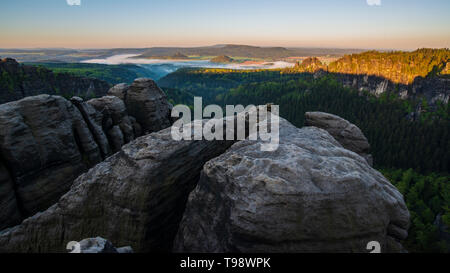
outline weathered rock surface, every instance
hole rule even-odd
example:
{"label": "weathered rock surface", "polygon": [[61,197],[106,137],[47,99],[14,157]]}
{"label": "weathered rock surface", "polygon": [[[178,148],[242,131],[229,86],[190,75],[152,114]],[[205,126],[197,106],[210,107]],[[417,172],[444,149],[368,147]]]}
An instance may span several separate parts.
{"label": "weathered rock surface", "polygon": [[115,96],[119,98],[124,101],[125,101],[126,94],[128,89],[129,89],[129,85],[125,83],[121,83],[114,86],[109,90],[107,94],[110,96]]}
{"label": "weathered rock surface", "polygon": [[305,115],[305,125],[317,127],[325,130],[333,136],[343,147],[360,155],[366,159],[368,163],[372,166],[373,164],[373,159],[370,153],[370,145],[367,139],[362,132],[357,126],[338,116],[327,113],[319,112],[306,112]]}
{"label": "weathered rock surface", "polygon": [[95,237],[97,238],[92,238],[84,239],[80,242],[79,243],[79,249],[74,250],[79,253],[88,253],[92,254],[105,253],[115,254],[120,253],[133,253],[133,249],[129,246],[125,247],[117,248],[109,241],[105,239],[100,237]]}
{"label": "weathered rock surface", "polygon": [[134,81],[126,92],[125,100],[124,100],[129,114],[134,117],[141,126],[144,133],[155,132],[168,127],[171,125],[170,118],[172,106],[168,102],[165,94],[156,84],[152,79],[141,78]]}
{"label": "weathered rock surface", "polygon": [[85,103],[82,98],[76,97],[72,97],[71,101],[78,109],[82,115],[96,142],[98,144],[103,158],[105,158],[110,155],[112,151],[110,146],[106,135],[102,127],[103,115],[102,113],[98,111],[93,107],[89,104]]}
{"label": "weathered rock surface", "polygon": [[107,96],[103,97],[89,100],[87,103],[97,110],[96,111],[102,114],[103,118],[100,124],[102,125],[103,131],[105,131],[111,145],[113,152],[117,152],[124,144],[128,143],[136,138],[133,127],[132,121],[128,115],[127,110],[123,101],[117,97],[113,96]]}
{"label": "weathered rock surface", "polygon": [[[18,101],[0,105],[0,150],[4,168],[7,168],[7,172],[2,174],[2,178],[6,175],[11,177],[3,181],[11,181],[2,184],[14,183],[7,187],[15,189],[15,197],[21,209],[22,216],[28,216],[40,210],[47,208],[58,200],[61,195],[69,189],[72,182],[79,174],[102,160],[99,149],[82,116],[75,106],[62,97],[45,95],[33,96]],[[15,199],[10,195],[9,200]],[[2,221],[2,227],[6,226]],[[0,214],[4,215],[2,210]]]}
{"label": "weathered rock surface", "polygon": [[[107,96],[90,100],[86,102],[81,98],[73,97],[70,101],[58,96],[40,95],[33,97],[28,97],[22,100],[0,105],[0,198],[0,230],[20,223],[23,219],[39,211],[45,210],[55,203],[62,195],[68,191],[74,179],[87,170],[119,150],[124,145],[142,134],[142,127],[136,119],[128,114],[125,104],[118,96]],[[151,101],[158,104],[151,105],[160,112],[170,112],[168,104],[164,97],[157,95],[155,100],[151,100],[153,93],[143,87],[141,92],[148,95],[141,98],[146,102]],[[152,119],[156,122],[154,128],[163,129],[157,126],[170,126],[171,119],[160,116],[158,120]],[[164,111],[161,107],[167,107]]]}
{"label": "weathered rock surface", "polygon": [[223,153],[233,143],[229,141],[176,141],[172,139],[171,128],[141,137],[122,147],[121,151],[108,158],[75,180],[69,192],[50,208],[25,220],[19,225],[0,233],[0,252],[64,252],[66,244],[70,241],[75,241],[96,236],[107,238],[116,245],[130,245],[136,252],[159,251],[170,251],[188,196],[197,183],[202,168],[205,162]]}
{"label": "weathered rock surface", "polygon": [[382,247],[382,252],[398,251],[398,240],[406,238],[409,222],[409,213],[403,200],[403,196],[377,171],[371,168],[363,158],[353,152],[345,149],[326,131],[315,127],[296,128],[281,118],[280,125],[280,145],[276,152],[261,152],[262,142],[246,140],[234,144],[227,152],[205,164],[198,185],[191,194],[175,241],[174,250],[180,252],[367,252],[366,247],[370,241],[379,241]]}

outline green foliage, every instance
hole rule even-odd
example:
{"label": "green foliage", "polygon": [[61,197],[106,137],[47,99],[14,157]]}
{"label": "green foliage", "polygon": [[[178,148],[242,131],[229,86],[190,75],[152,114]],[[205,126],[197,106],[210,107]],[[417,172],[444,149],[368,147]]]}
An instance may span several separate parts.
{"label": "green foliage", "polygon": [[413,82],[415,78],[420,77],[443,75],[448,75],[448,62],[450,58],[450,49],[420,49],[413,52],[404,52],[400,51],[390,52],[386,52],[370,51],[359,54],[347,55],[337,61],[330,64],[327,68],[329,72],[337,73],[360,74],[374,75],[383,77],[397,83],[409,84]]}
{"label": "green foliage", "polygon": [[409,230],[409,235],[404,245],[410,252],[447,252],[450,250],[446,242],[442,241],[439,237],[438,229],[434,224],[437,215],[441,214],[444,221],[448,226],[450,215],[449,205],[450,203],[450,176],[446,175],[438,175],[434,173],[427,175],[422,175],[415,172],[411,169],[407,170],[383,170],[382,172],[399,190],[404,195],[406,204],[411,214],[411,226]]}
{"label": "green foliage", "polygon": [[[250,72],[241,72],[229,71],[225,73],[211,73],[204,70],[191,70],[184,73],[178,72],[162,80],[166,83],[171,79],[172,88],[197,96],[202,96],[205,104],[240,104],[244,105],[274,103],[280,105],[281,115],[300,128],[304,123],[304,113],[310,111],[321,111],[336,114],[359,126],[371,144],[376,167],[413,168],[421,172],[449,172],[450,156],[447,151],[450,146],[450,125],[448,104],[440,106],[440,112],[424,112],[422,122],[411,122],[407,118],[414,103],[406,102],[386,93],[380,99],[367,94],[362,96],[359,92],[344,87],[330,76],[315,79],[309,74],[282,74],[278,71]],[[172,99],[177,102],[176,95]],[[188,105],[192,105],[192,98],[190,102]],[[186,102],[186,97],[182,100]]]}
{"label": "green foliage", "polygon": [[107,82],[111,84],[126,83],[132,83],[136,78],[145,77],[152,78],[156,76],[146,69],[136,65],[110,65],[96,64],[74,63],[32,63],[29,65],[34,65],[38,67],[38,72],[45,68],[49,69],[55,73],[55,74],[68,73],[78,76],[99,79]]}
{"label": "green foliage", "polygon": [[7,91],[11,93],[14,92],[14,82],[15,82],[13,78],[7,71],[3,71],[0,75],[0,89],[4,89],[9,90]]}
{"label": "green foliage", "polygon": [[297,126],[304,126],[304,113],[310,111],[321,111],[336,114],[357,125],[363,132],[371,143],[374,162],[377,167],[398,168],[405,169],[412,168],[420,172],[449,172],[450,158],[448,151],[450,147],[450,108],[448,104],[438,103],[437,111],[430,111],[425,100],[422,104],[422,110],[419,122],[413,122],[407,119],[408,115],[414,110],[418,102],[400,99],[391,93],[384,93],[379,99],[367,93],[345,88],[330,75],[316,79],[309,73],[285,73],[281,70],[243,71],[220,69],[183,69],[162,78],[159,84],[179,91],[172,98],[175,103],[182,102],[189,105],[193,105],[193,99],[185,95],[180,101],[177,97],[181,94],[189,94],[203,97],[204,104],[244,104],[242,105],[273,103],[280,105],[281,115]]}

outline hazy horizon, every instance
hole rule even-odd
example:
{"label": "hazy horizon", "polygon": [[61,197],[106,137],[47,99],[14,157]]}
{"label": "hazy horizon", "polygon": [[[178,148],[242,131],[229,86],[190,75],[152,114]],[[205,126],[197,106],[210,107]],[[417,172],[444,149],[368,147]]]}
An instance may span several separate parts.
{"label": "hazy horizon", "polygon": [[330,0],[308,1],[279,0],[275,2],[266,0],[257,1],[243,0],[215,1],[197,0],[189,1],[175,0],[169,1],[155,0],[151,1],[139,0],[17,0],[0,3],[2,14],[0,18],[0,49],[19,48],[23,49],[44,48],[89,49],[173,47],[195,47],[222,44],[236,44],[268,47],[272,46],[294,48],[332,48],[398,50],[414,50],[418,48],[450,48],[450,15],[450,0],[346,0],[338,1]]}

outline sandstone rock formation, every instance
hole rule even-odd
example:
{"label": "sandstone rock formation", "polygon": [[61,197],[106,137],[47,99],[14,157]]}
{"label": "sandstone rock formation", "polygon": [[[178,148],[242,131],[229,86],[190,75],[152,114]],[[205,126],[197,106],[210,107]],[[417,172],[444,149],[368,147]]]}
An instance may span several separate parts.
{"label": "sandstone rock formation", "polygon": [[[56,202],[62,195],[68,191],[72,183],[79,175],[119,150],[125,144],[142,135],[142,128],[136,118],[129,115],[126,105],[118,96],[107,96],[84,102],[80,97],[75,97],[68,101],[60,96],[40,95],[0,105],[0,197],[0,230],[20,223],[23,219],[48,208]],[[147,132],[159,131],[170,126],[170,106],[164,96],[158,93],[150,80],[141,79],[136,82],[142,87],[133,91],[135,95],[131,107],[146,107],[147,114],[142,114],[137,109],[132,110],[140,113],[139,118],[143,119],[148,118],[146,125]],[[148,121],[152,122],[150,127]]]}
{"label": "sandstone rock formation", "polygon": [[27,219],[20,225],[4,231],[0,235],[0,252],[64,252],[66,244],[70,241],[75,241],[96,236],[107,238],[116,245],[130,245],[136,252],[161,251],[170,251],[187,198],[199,179],[200,172],[205,162],[223,153],[233,143],[229,141],[176,141],[171,138],[171,127],[167,129],[141,137],[122,147],[121,151],[108,158],[75,180],[69,192],[50,208]]}
{"label": "sandstone rock formation", "polygon": [[370,153],[370,145],[367,139],[362,132],[357,126],[338,116],[327,113],[319,112],[306,112],[305,115],[305,125],[317,127],[325,130],[333,136],[343,147],[360,155],[366,159],[368,163],[372,166],[373,164],[373,159]]}
{"label": "sandstone rock formation", "polygon": [[119,98],[124,101],[125,101],[126,94],[129,87],[129,85],[125,83],[121,83],[114,86],[109,90],[107,94],[110,96],[115,96]]}
{"label": "sandstone rock formation", "polygon": [[155,132],[167,127],[170,126],[170,118],[172,106],[168,102],[165,94],[156,84],[153,80],[144,78],[137,79],[130,85],[122,84],[114,86],[108,93],[110,95],[119,97],[124,101],[129,114],[134,117],[141,127],[143,133]]}
{"label": "sandstone rock formation", "polygon": [[[29,216],[38,211],[47,208],[59,199],[61,195],[68,190],[73,180],[81,173],[102,160],[99,149],[82,116],[75,106],[68,101],[61,97],[45,95],[41,95],[34,97],[28,97],[19,101],[0,105],[0,150],[2,157],[3,166],[6,170],[2,176],[9,176],[8,188],[13,189],[15,197],[9,196],[10,200],[16,199],[19,203],[18,207],[22,217]],[[5,211],[0,211],[1,218],[5,217]],[[2,221],[1,228],[8,226]]]}
{"label": "sandstone rock formation", "polygon": [[90,100],[87,103],[95,108],[98,112],[102,113],[103,117],[101,124],[103,129],[106,133],[112,148],[113,152],[117,152],[125,143],[128,143],[141,135],[135,135],[135,131],[132,120],[128,115],[126,107],[123,101],[117,97],[113,96],[107,96]]}
{"label": "sandstone rock formation", "polygon": [[88,253],[92,254],[105,253],[115,254],[120,253],[133,253],[133,249],[131,247],[127,246],[128,247],[115,248],[111,242],[103,238],[99,237],[84,239],[80,242],[79,241],[79,246],[76,246],[72,253]]}
{"label": "sandstone rock formation", "polygon": [[409,213],[403,200],[403,196],[377,171],[371,168],[363,158],[344,148],[326,131],[318,128],[310,127],[299,129],[281,118],[280,125],[280,145],[276,152],[261,152],[262,142],[246,140],[234,144],[227,152],[205,164],[197,187],[191,194],[175,241],[174,250],[181,252],[367,252],[366,247],[370,241],[380,241],[382,252],[401,251],[401,246],[396,240],[406,239],[409,222]]}

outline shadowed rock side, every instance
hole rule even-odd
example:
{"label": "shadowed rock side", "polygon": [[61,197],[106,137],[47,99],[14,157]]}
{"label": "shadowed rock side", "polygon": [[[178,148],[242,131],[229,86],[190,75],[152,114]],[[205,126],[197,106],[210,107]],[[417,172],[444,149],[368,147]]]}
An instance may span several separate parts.
{"label": "shadowed rock side", "polygon": [[[79,111],[73,104],[61,97],[45,95],[33,96],[18,101],[0,105],[0,150],[5,171],[1,176],[9,176],[2,184],[11,189],[8,200],[17,199],[18,207],[22,217],[28,216],[53,204],[62,194],[68,190],[73,180],[81,173],[102,160],[99,149]],[[17,214],[16,209],[9,212],[2,210],[0,214],[2,219],[11,217],[11,213]],[[7,226],[8,221],[1,221],[0,225],[1,229]],[[8,224],[17,223],[17,221],[13,221]],[[15,196],[10,196],[11,192]]]}
{"label": "shadowed rock side", "polygon": [[11,228],[0,233],[0,252],[64,252],[66,244],[70,241],[75,241],[96,236],[107,238],[115,245],[129,245],[137,252],[162,251],[170,251],[189,194],[195,186],[199,178],[200,172],[205,162],[223,153],[234,142],[228,141],[176,141],[172,139],[171,128],[141,137],[122,147],[121,151],[108,158],[75,180],[70,191],[66,194],[54,205],[47,210],[23,221],[21,225]]}
{"label": "shadowed rock side", "polygon": [[171,125],[170,120],[172,105],[168,102],[165,94],[156,84],[153,80],[142,78],[140,79],[136,79],[131,85],[121,84],[111,88],[108,94],[114,96],[120,97],[124,101],[129,114],[135,118],[137,122],[141,125],[143,134],[160,130],[160,128],[166,128]]}
{"label": "shadowed rock side", "polygon": [[362,132],[357,126],[338,116],[326,113],[320,112],[306,112],[305,115],[305,125],[317,127],[325,130],[333,136],[343,147],[360,155],[366,159],[368,163],[372,166],[373,164],[373,159],[370,153],[370,145],[367,139]]}
{"label": "shadowed rock side", "polygon": [[363,158],[352,152],[343,148],[331,135],[324,130],[312,127],[298,129],[281,118],[280,125],[280,146],[276,152],[261,152],[261,141],[246,140],[236,143],[224,154],[207,162],[204,167],[198,185],[191,194],[174,245],[174,251],[182,252],[367,252],[366,247],[370,241],[379,241],[383,252],[403,251],[397,240],[406,239],[409,222],[409,213],[403,200],[403,196],[377,171],[371,168]]}
{"label": "shadowed rock side", "polygon": [[5,227],[14,225],[20,222],[21,218],[21,214],[19,210],[14,188],[14,182],[4,164],[0,160],[0,213],[0,229]]}
{"label": "shadowed rock side", "polygon": [[[87,170],[119,150],[125,144],[142,135],[142,128],[134,116],[130,116],[124,102],[118,97],[110,96],[94,99],[84,102],[81,98],[75,97],[68,101],[60,96],[40,95],[0,105],[0,196],[0,230],[20,223],[23,219],[47,208],[54,204],[62,195],[68,191],[74,179]],[[154,81],[147,79],[139,79],[139,83],[147,83],[140,89],[134,91],[136,95],[135,104],[131,107],[149,107],[170,114],[170,106],[163,96],[151,97],[155,94],[148,90],[146,86],[153,88]],[[159,131],[170,126],[170,118],[165,115],[152,115],[152,128],[147,128],[147,132]]]}

